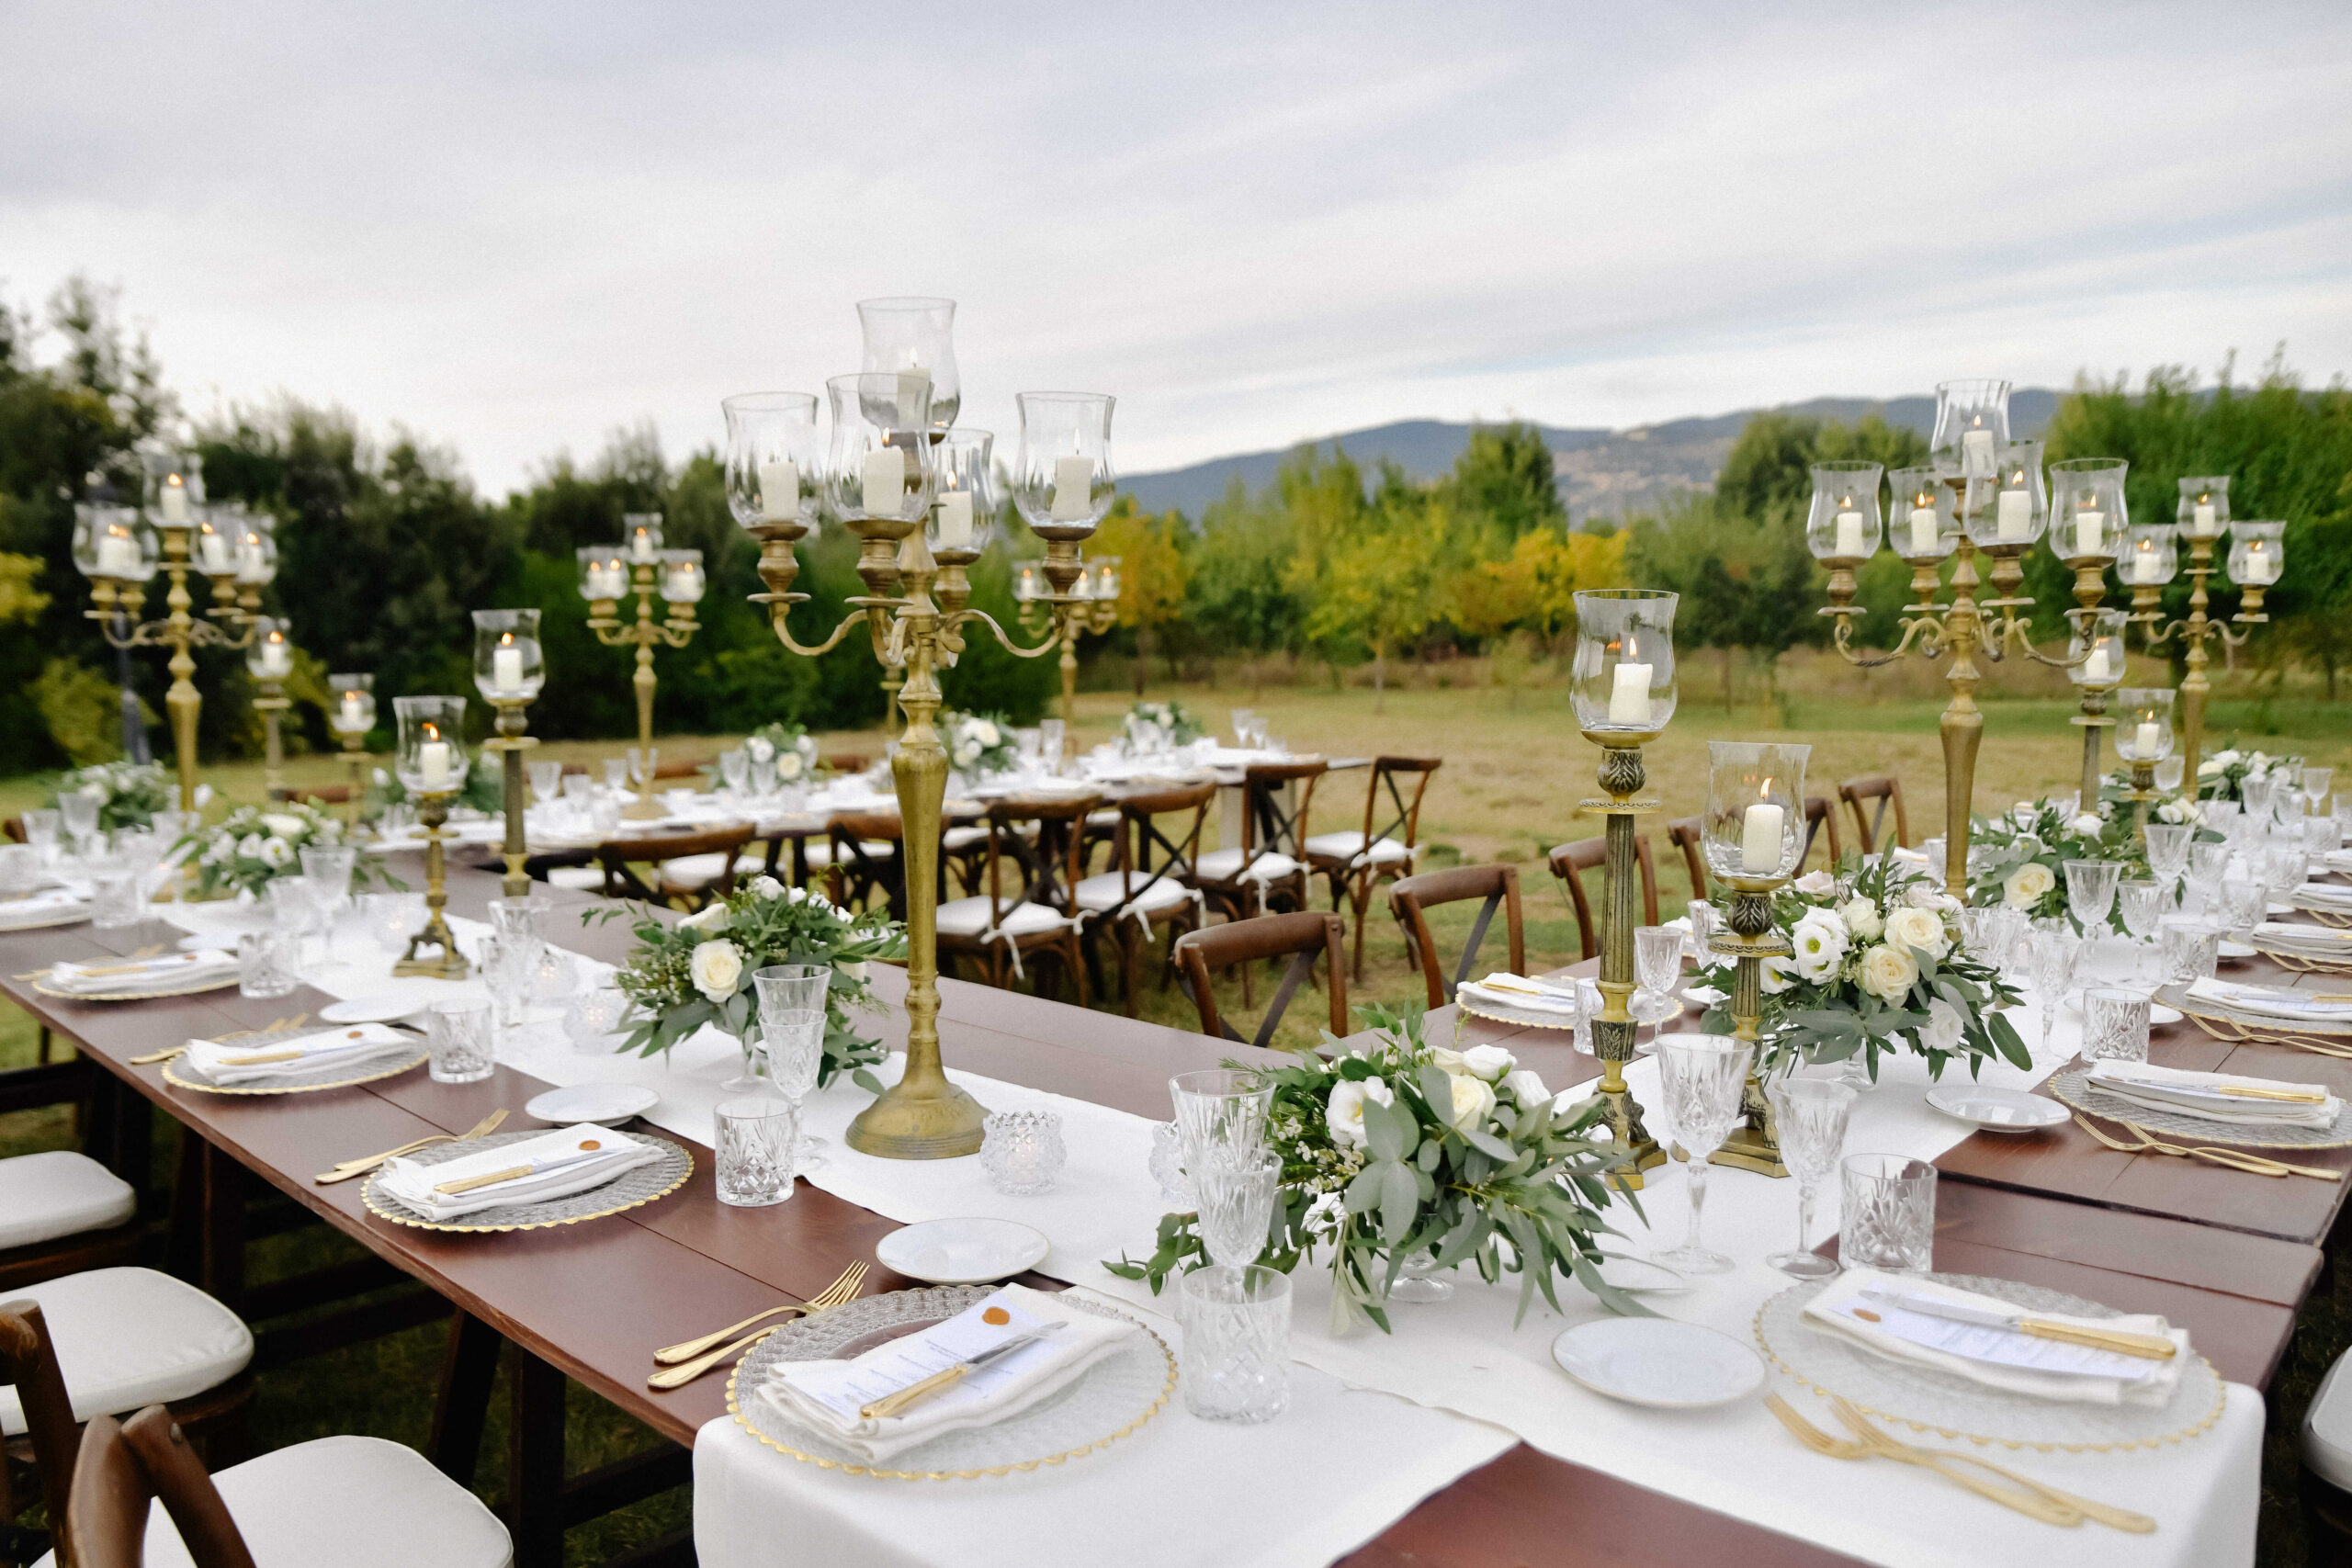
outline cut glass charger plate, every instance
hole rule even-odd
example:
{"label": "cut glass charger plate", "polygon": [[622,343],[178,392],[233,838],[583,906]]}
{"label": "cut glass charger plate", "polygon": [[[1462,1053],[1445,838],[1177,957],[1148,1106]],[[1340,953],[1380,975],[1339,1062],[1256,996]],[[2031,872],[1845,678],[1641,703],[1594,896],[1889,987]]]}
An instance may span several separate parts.
{"label": "cut glass charger plate", "polygon": [[[165,1081],[196,1091],[232,1095],[279,1095],[333,1089],[377,1081],[413,1070],[430,1058],[428,1043],[419,1036],[410,1053],[401,1056],[379,1057],[356,1063],[332,1063],[304,1071],[252,1082],[225,1085],[215,1081],[187,1061],[184,1054],[164,1063],[161,1071]],[[224,1037],[259,1053],[273,1044],[327,1032],[307,1024],[262,1033]]]}
{"label": "cut glass charger plate", "polygon": [[110,1003],[164,998],[202,994],[240,985],[240,972],[233,966],[214,978],[157,989],[94,993],[62,990],[52,987],[42,979],[32,980],[32,989],[42,995],[61,999],[92,1003]]}
{"label": "cut glass charger plate", "polygon": [[[382,1219],[416,1228],[451,1233],[489,1233],[555,1227],[613,1215],[656,1201],[680,1189],[694,1170],[693,1157],[684,1147],[666,1138],[643,1133],[630,1135],[660,1147],[663,1157],[633,1168],[597,1187],[560,1198],[497,1206],[447,1221],[434,1221],[381,1190],[379,1172],[369,1175],[362,1196],[367,1209]],[[420,1165],[433,1165],[486,1149],[543,1137],[547,1129],[533,1129],[428,1145],[402,1157]]]}
{"label": "cut glass charger plate", "polygon": [[9,919],[6,918],[6,906],[0,904],[0,934],[51,929],[88,921],[92,917],[92,905],[86,900],[77,904],[62,906],[44,911],[30,919]]}
{"label": "cut glass charger plate", "polygon": [[2014,1134],[2030,1132],[2064,1123],[2069,1118],[2065,1108],[2053,1101],[2026,1091],[1976,1084],[1956,1084],[1936,1086],[1926,1095],[1928,1105],[1941,1112],[1990,1132]]}
{"label": "cut glass charger plate", "polygon": [[[1768,1360],[1821,1394],[1843,1397],[1869,1415],[1948,1438],[2042,1451],[2112,1451],[2177,1443],[2202,1434],[2219,1419],[2227,1397],[2222,1379],[2204,1357],[2190,1353],[2169,1403],[2162,1407],[2091,1404],[2044,1400],[1985,1387],[1956,1374],[1882,1357],[1802,1317],[1803,1308],[1838,1277],[1797,1284],[1768,1299],[1758,1311],[1754,1333]],[[2115,1310],[2071,1294],[1993,1278],[1928,1272],[1917,1278],[2004,1301],[2027,1311],[2098,1317],[2120,1316]]]}
{"label": "cut glass charger plate", "polygon": [[2230,1003],[2190,996],[2188,987],[2176,985],[2164,987],[2155,994],[2158,999],[2170,1003],[2211,1036],[2235,1041],[2249,1040],[2289,1044],[2300,1043],[2287,1037],[2295,1035],[2352,1037],[2352,1018],[2338,1020],[2290,1019]]}
{"label": "cut glass charger plate", "polygon": [[[2352,1101],[2344,1105],[2335,1126],[2326,1128],[2273,1124],[2258,1125],[2226,1122],[2181,1111],[2160,1110],[2102,1089],[2089,1082],[2086,1071],[2075,1070],[2055,1075],[2050,1081],[2051,1091],[2068,1105],[2106,1120],[2128,1122],[2152,1132],[2195,1137],[2214,1143],[2251,1147],[2318,1149],[2352,1146]],[[2251,1110],[2259,1102],[2245,1101]]]}
{"label": "cut glass charger plate", "polygon": [[801,1461],[850,1473],[904,1480],[949,1480],[1006,1475],[1064,1462],[1127,1437],[1164,1408],[1177,1382],[1174,1356],[1156,1334],[1123,1312],[1068,1294],[1057,1299],[1076,1309],[1130,1323],[1138,1333],[1061,1390],[1020,1412],[992,1424],[950,1431],[891,1457],[886,1466],[871,1464],[755,1393],[778,1366],[794,1361],[853,1358],[892,1338],[945,1320],[989,1297],[992,1287],[951,1286],[894,1292],[859,1299],[830,1311],[786,1323],[756,1344],[729,1373],[727,1406],[738,1423],[765,1445]]}

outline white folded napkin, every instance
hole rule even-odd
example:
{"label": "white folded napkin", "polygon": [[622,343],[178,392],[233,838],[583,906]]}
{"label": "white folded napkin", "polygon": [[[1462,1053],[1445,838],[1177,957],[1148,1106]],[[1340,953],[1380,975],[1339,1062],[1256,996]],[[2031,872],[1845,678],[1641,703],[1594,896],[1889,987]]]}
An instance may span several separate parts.
{"label": "white folded napkin", "polygon": [[2352,849],[2340,849],[2325,852],[2322,857],[2323,861],[2332,870],[2341,873],[2352,874]]}
{"label": "white folded napkin", "polygon": [[[2168,1337],[2177,1347],[2176,1356],[2163,1361],[2143,1359],[1902,1311],[1878,1298],[1884,1294],[1919,1294],[1994,1312],[2022,1314],[2014,1303],[1913,1278],[1869,1269],[1848,1269],[1804,1307],[1803,1315],[1813,1325],[1883,1358],[1935,1368],[1985,1386],[2055,1402],[2161,1408],[2171,1401],[2189,1352],[2188,1333],[2150,1314],[2093,1319],[2055,1313],[2025,1314],[2048,1322]],[[1853,1315],[1859,1310],[1874,1314],[1876,1323]]]}
{"label": "white folded napkin", "polygon": [[1581,1015],[1581,1005],[1572,990],[1556,987],[1548,983],[1530,980],[1506,972],[1493,972],[1478,981],[1465,981],[1458,989],[1471,994],[1472,999],[1499,1005],[1562,1014],[1571,1017]]}
{"label": "white folded napkin", "polygon": [[184,1060],[213,1083],[227,1086],[304,1074],[330,1066],[358,1066],[378,1059],[389,1060],[421,1050],[421,1038],[379,1022],[288,1038],[217,1040],[191,1039],[186,1043]]}
{"label": "white folded napkin", "polygon": [[2352,958],[2352,931],[2342,931],[2308,923],[2265,919],[2255,928],[2255,936],[2273,945],[2285,945],[2302,951],[2338,953]]}
{"label": "white folded napkin", "polygon": [[[2233,1074],[2188,1071],[2140,1063],[2103,1060],[2092,1063],[2086,1078],[2100,1089],[2139,1104],[2231,1125],[2333,1128],[2341,1115],[2343,1102],[2318,1084],[2295,1083]],[[2233,1096],[2222,1092],[2224,1086],[2316,1093],[2325,1098],[2302,1103]]]}
{"label": "white folded napkin", "polygon": [[239,962],[233,953],[216,949],[201,949],[138,960],[106,958],[79,963],[60,962],[45,976],[51,988],[75,996],[98,997],[194,987],[237,974]]}
{"label": "white folded napkin", "polygon": [[[1132,1322],[1080,1310],[1051,1294],[1009,1283],[952,1319],[868,1350],[853,1359],[797,1362],[780,1365],[758,1393],[787,1419],[817,1429],[870,1462],[879,1462],[949,1431],[992,1423],[1017,1414],[1061,1389],[1141,1331]],[[1004,1341],[1054,1324],[1061,1325],[1042,1340],[991,1362],[897,1415],[876,1418],[859,1416],[859,1408]]]}
{"label": "white folded napkin", "polygon": [[[587,1190],[662,1156],[661,1145],[592,1123],[584,1123],[437,1163],[421,1164],[406,1156],[385,1161],[376,1180],[384,1190],[408,1207],[436,1222],[504,1205],[541,1202]],[[526,1171],[526,1175],[455,1194],[435,1190],[442,1184],[507,1170]]]}
{"label": "white folded napkin", "polygon": [[2188,988],[2190,998],[2282,1019],[2321,1022],[2352,1022],[2352,1003],[2315,1000],[2290,988],[2268,987],[2203,977],[2193,982]]}
{"label": "white folded napkin", "polygon": [[2314,903],[2352,909],[2352,886],[2307,882],[2299,886],[2295,891],[2300,896]]}
{"label": "white folded napkin", "polygon": [[52,887],[18,898],[0,903],[0,930],[19,929],[30,926],[46,924],[66,911],[87,908],[88,896],[62,887]]}

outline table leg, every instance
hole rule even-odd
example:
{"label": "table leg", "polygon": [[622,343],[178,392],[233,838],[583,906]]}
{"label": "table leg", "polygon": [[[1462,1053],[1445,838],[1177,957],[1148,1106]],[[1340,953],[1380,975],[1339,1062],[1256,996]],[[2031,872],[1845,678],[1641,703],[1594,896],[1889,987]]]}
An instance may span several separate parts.
{"label": "table leg", "polygon": [[510,1361],[509,1487],[509,1524],[514,1540],[514,1568],[562,1568],[564,1527],[564,1432],[565,1377],[560,1370],[516,1346]]}
{"label": "table leg", "polygon": [[499,1353],[503,1341],[496,1331],[473,1315],[458,1310],[451,1315],[442,1368],[441,1380],[426,1454],[435,1466],[461,1485],[470,1487],[474,1482]]}
{"label": "table leg", "polygon": [[209,1143],[200,1142],[203,1177],[202,1185],[200,1288],[234,1312],[241,1309],[243,1293],[245,1235],[244,1191],[245,1173],[240,1163]]}

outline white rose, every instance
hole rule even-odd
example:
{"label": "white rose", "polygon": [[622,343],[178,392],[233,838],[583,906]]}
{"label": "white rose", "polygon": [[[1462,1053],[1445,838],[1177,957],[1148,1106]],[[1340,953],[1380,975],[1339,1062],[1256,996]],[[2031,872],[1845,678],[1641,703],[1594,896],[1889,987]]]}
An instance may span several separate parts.
{"label": "white rose", "polygon": [[1335,1145],[1360,1148],[1366,1141],[1363,1127],[1363,1104],[1368,1099],[1383,1106],[1394,1105],[1394,1091],[1377,1076],[1360,1080],[1342,1080],[1333,1088],[1327,1104],[1326,1122]]}
{"label": "white rose", "polygon": [[1826,871],[1818,868],[1795,879],[1792,886],[1797,892],[1812,897],[1827,897],[1836,891],[1836,882],[1834,876]]}
{"label": "white rose", "polygon": [[249,832],[237,840],[236,852],[243,859],[259,859],[263,857],[265,843],[263,836],[256,832]]}
{"label": "white rose", "polygon": [[2157,806],[2156,814],[2161,821],[2171,824],[2178,824],[2188,818],[2184,804],[2177,800],[2165,800]]}
{"label": "white rose", "polygon": [[1770,957],[1761,960],[1760,970],[1761,988],[1765,994],[1779,994],[1787,990],[1795,983],[1793,964],[1791,959],[1784,957]]}
{"label": "white rose", "polygon": [[714,932],[727,931],[730,921],[730,911],[723,902],[714,901],[696,913],[680,921],[681,929]]}
{"label": "white rose", "polygon": [[978,761],[979,754],[979,748],[967,743],[958,745],[954,751],[954,761],[958,768],[967,768]]}
{"label": "white rose", "polygon": [[2023,909],[2032,908],[2055,887],[2055,875],[2047,866],[2039,862],[2028,862],[2013,870],[2003,882],[2003,900],[2008,907]]}
{"label": "white rose", "polygon": [[[196,807],[200,809],[209,804],[213,797],[213,787],[208,784],[200,784],[197,788],[194,798]],[[381,773],[379,769],[378,777],[381,778]]]}
{"label": "white rose", "polygon": [[107,796],[107,789],[102,781],[94,780],[81,786],[77,793],[83,797],[103,806]]}
{"label": "white rose", "polygon": [[1794,966],[1799,976],[1809,982],[1822,983],[1835,975],[1848,947],[1848,937],[1842,924],[1831,911],[1817,910],[1799,920],[1790,935],[1794,947]]}
{"label": "white rose", "polygon": [[1964,1020],[1961,1012],[1947,1000],[1938,997],[1928,1003],[1928,1022],[1917,1032],[1920,1043],[1926,1049],[1945,1053],[1956,1051],[1964,1036]]}
{"label": "white rose", "polygon": [[1887,920],[1886,938],[1888,943],[1900,946],[1919,956],[1940,959],[1949,949],[1950,944],[1941,916],[1929,908],[1905,908],[1892,912]]}
{"label": "white rose", "polygon": [[747,884],[749,890],[762,898],[775,898],[784,895],[785,886],[772,876],[762,874],[752,877]]}
{"label": "white rose", "polygon": [[2080,836],[2096,837],[2102,831],[2104,824],[2099,817],[2089,812],[2075,816],[2071,825],[2072,830]]}
{"label": "white rose", "polygon": [[1001,735],[997,726],[991,721],[981,719],[973,721],[968,733],[984,749],[995,747],[1001,743]]}
{"label": "white rose", "polygon": [[1507,1050],[1496,1044],[1479,1044],[1461,1054],[1462,1066],[1469,1074],[1491,1082],[1499,1079],[1511,1071],[1516,1065],[1515,1056]]}
{"label": "white rose", "polygon": [[1522,1106],[1532,1106],[1552,1099],[1551,1093],[1539,1075],[1530,1068],[1517,1068],[1509,1073],[1501,1081],[1500,1089],[1511,1095],[1514,1100]]}
{"label": "white rose", "polygon": [[2217,758],[2201,762],[2199,769],[2199,775],[2200,779],[2219,776],[2223,771],[2224,763]]}
{"label": "white rose", "polygon": [[2222,750],[2208,765],[2219,770],[2240,760],[2241,752],[2234,748]]}
{"label": "white rose", "polygon": [[724,1002],[734,994],[743,971],[743,959],[741,952],[730,941],[721,938],[702,942],[694,949],[690,964],[690,975],[695,986],[713,1003]]}
{"label": "white rose", "polygon": [[1874,904],[1868,898],[1857,896],[1842,906],[1838,912],[1845,926],[1853,938],[1865,942],[1876,940],[1883,932],[1883,919]]}
{"label": "white rose", "polygon": [[772,742],[763,737],[754,736],[747,739],[745,749],[752,761],[765,763],[775,755],[775,750]]}
{"label": "white rose", "polygon": [[1922,880],[1911,883],[1904,889],[1904,902],[1910,908],[1927,909],[1939,908],[1940,899],[1944,897],[1932,882]]}
{"label": "white rose", "polygon": [[1429,1060],[1449,1075],[1457,1075],[1467,1071],[1465,1055],[1462,1053],[1444,1047],[1431,1047],[1429,1052]]}
{"label": "white rose", "polygon": [[278,813],[266,813],[258,820],[273,833],[281,837],[290,839],[301,836],[310,825],[302,818],[289,814]]}
{"label": "white rose", "polygon": [[787,782],[797,779],[803,773],[803,763],[798,752],[779,753],[775,759],[775,773],[777,779]]}
{"label": "white rose", "polygon": [[1917,965],[1911,953],[1905,947],[1890,942],[1870,948],[1863,955],[1860,967],[1860,983],[1864,990],[1884,1001],[1891,1003],[1898,1001],[1906,994],[1917,976]]}
{"label": "white rose", "polygon": [[1481,1078],[1467,1075],[1449,1075],[1453,1103],[1448,1112],[1451,1124],[1458,1128],[1482,1125],[1494,1111],[1498,1100],[1493,1086]]}

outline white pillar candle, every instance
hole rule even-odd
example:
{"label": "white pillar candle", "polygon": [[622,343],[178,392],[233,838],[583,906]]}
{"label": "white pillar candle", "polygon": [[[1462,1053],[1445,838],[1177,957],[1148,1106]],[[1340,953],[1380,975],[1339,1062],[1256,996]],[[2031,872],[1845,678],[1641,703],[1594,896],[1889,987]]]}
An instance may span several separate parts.
{"label": "white pillar candle", "polygon": [[926,422],[923,413],[924,402],[931,387],[931,373],[925,368],[917,367],[900,371],[899,375],[898,422],[899,427],[911,430]]}
{"label": "white pillar candle", "polygon": [[1863,555],[1862,517],[1858,511],[1845,510],[1837,513],[1834,555],[1840,558],[1858,558]]}
{"label": "white pillar candle", "polygon": [[1626,725],[1646,728],[1650,723],[1651,703],[1649,692],[1652,666],[1646,663],[1622,662],[1615,666],[1607,720],[1613,725]]}
{"label": "white pillar candle", "polygon": [[266,579],[267,568],[263,549],[257,539],[249,538],[239,545],[236,554],[237,574],[241,581],[260,581]]}
{"label": "white pillar candle", "polygon": [[1939,520],[1935,507],[1914,507],[1909,513],[1911,553],[1916,557],[1932,556],[1937,552],[1939,532]]}
{"label": "white pillar candle", "polygon": [[1991,478],[1996,471],[1993,437],[1990,430],[1970,429],[1963,434],[1961,443],[1963,478]]}
{"label": "white pillar candle", "polygon": [[2192,516],[2192,533],[2198,536],[2211,536],[2218,531],[2216,508],[2211,502],[2200,502],[2194,505]]}
{"label": "white pillar candle", "polygon": [[347,732],[356,732],[367,727],[361,694],[355,693],[346,693],[341,698],[338,728]]}
{"label": "white pillar candle", "polygon": [[493,651],[492,689],[501,692],[518,692],[524,685],[522,649],[517,647],[506,645],[496,648]]}
{"label": "white pillar candle", "polygon": [[160,508],[163,521],[168,524],[180,525],[188,522],[188,500],[185,485],[175,476],[165,481],[160,491]]}
{"label": "white pillar candle", "polygon": [[862,510],[871,516],[895,516],[899,513],[904,502],[906,469],[904,455],[899,448],[885,446],[868,452],[864,456],[862,470]]}
{"label": "white pillar candle", "polygon": [[2136,726],[2134,743],[2134,760],[2150,760],[2154,758],[2161,746],[2161,727],[2154,721],[2143,721]]}
{"label": "white pillar candle", "polygon": [[2134,553],[2132,581],[2136,584],[2154,584],[2160,582],[2160,564],[2153,546],[2143,542]]}
{"label": "white pillar candle", "polygon": [[952,491],[941,494],[938,516],[938,538],[940,547],[951,549],[969,548],[974,534],[972,495],[968,491]]}
{"label": "white pillar candle", "polygon": [[291,671],[290,648],[274,633],[272,638],[264,643],[259,651],[260,672],[266,677],[282,677]]}
{"label": "white pillar candle", "polygon": [[617,599],[627,591],[628,576],[626,569],[616,563],[591,570],[592,596],[600,599]]}
{"label": "white pillar candle", "polygon": [[2097,510],[2081,510],[2074,514],[2075,552],[2077,558],[2102,554],[2104,513]]}
{"label": "white pillar candle", "polygon": [[2104,644],[2094,644],[2082,668],[2082,680],[2086,683],[2104,683],[2111,678],[2109,652]]}
{"label": "white pillar candle", "polygon": [[1091,489],[1094,464],[1090,456],[1079,455],[1057,457],[1055,463],[1055,479],[1049,519],[1054,522],[1085,522],[1091,518]]}
{"label": "white pillar candle", "polygon": [[2031,497],[2026,491],[2004,489],[1998,496],[1996,518],[1998,542],[2005,544],[2027,543],[2030,536],[2032,507]]}
{"label": "white pillar candle", "polygon": [[800,486],[797,464],[791,459],[777,459],[760,464],[761,514],[763,521],[776,522],[796,520],[799,510]]}
{"label": "white pillar candle", "polygon": [[126,535],[110,532],[100,537],[96,554],[96,574],[103,577],[128,578],[135,575],[141,564],[141,554],[135,542]]}
{"label": "white pillar candle", "polygon": [[234,558],[232,547],[229,540],[218,532],[206,532],[199,536],[200,569],[210,575],[222,575],[234,570]]}
{"label": "white pillar candle", "polygon": [[1765,802],[1747,807],[1743,818],[1742,869],[1746,874],[1770,875],[1779,873],[1782,855],[1784,808],[1779,804]]}
{"label": "white pillar candle", "polygon": [[649,562],[656,558],[656,549],[650,528],[640,526],[634,530],[629,544],[628,555],[633,561]]}
{"label": "white pillar candle", "polygon": [[418,755],[418,772],[424,790],[436,793],[454,788],[450,743],[436,739],[428,739],[420,744]]}
{"label": "white pillar candle", "polygon": [[689,565],[681,565],[671,569],[667,575],[664,598],[672,603],[695,603],[703,596],[704,589],[700,570]]}

